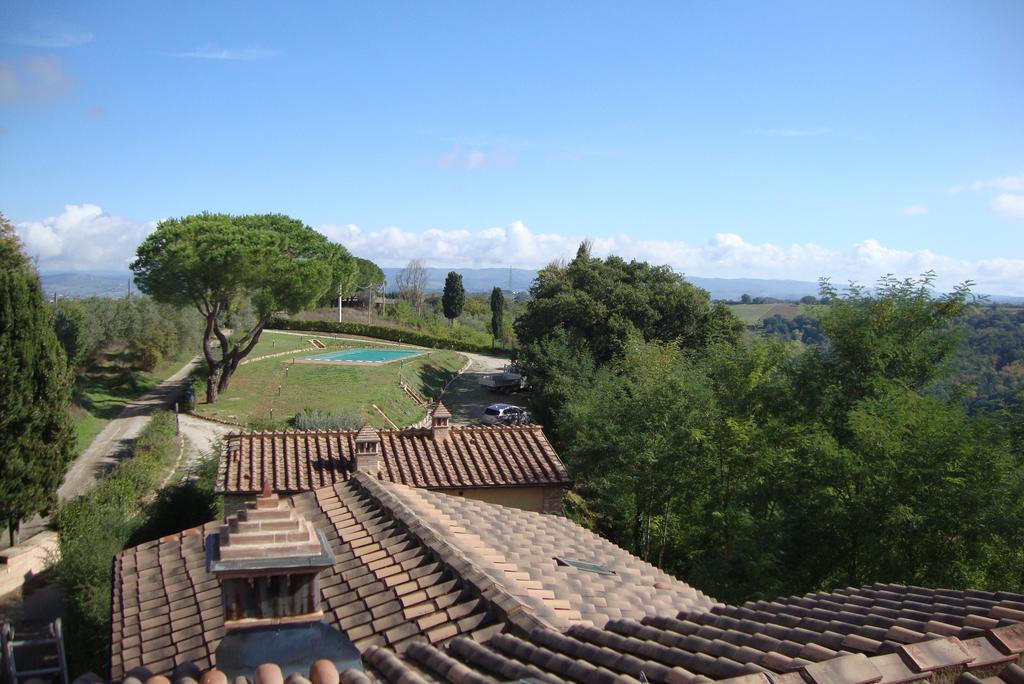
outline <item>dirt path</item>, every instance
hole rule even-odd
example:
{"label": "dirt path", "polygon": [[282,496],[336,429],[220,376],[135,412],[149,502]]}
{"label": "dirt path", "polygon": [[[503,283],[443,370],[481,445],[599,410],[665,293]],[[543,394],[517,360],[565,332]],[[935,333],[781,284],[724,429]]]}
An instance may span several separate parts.
{"label": "dirt path", "polygon": [[[58,499],[62,501],[84,494],[104,475],[129,453],[133,442],[157,410],[171,407],[183,389],[185,380],[200,360],[193,359],[160,384],[136,400],[126,405],[119,415],[109,422],[89,446],[78,456],[69,469],[57,493]],[[20,539],[24,541],[46,528],[47,521],[38,516],[22,523]],[[9,545],[8,535],[4,534],[0,536],[0,549],[5,548]]]}
{"label": "dirt path", "polygon": [[180,414],[179,419],[179,426],[180,434],[186,439],[184,468],[189,469],[193,467],[212,449],[219,449],[221,439],[226,435],[232,432],[237,432],[240,428],[233,427],[198,418],[188,414]]}
{"label": "dirt path", "polygon": [[484,409],[491,404],[503,401],[515,404],[515,395],[509,396],[491,392],[479,385],[480,379],[484,376],[498,372],[509,362],[507,359],[464,352],[459,352],[469,358],[472,363],[469,369],[452,382],[442,398],[444,405],[451,411],[453,424],[477,424]]}

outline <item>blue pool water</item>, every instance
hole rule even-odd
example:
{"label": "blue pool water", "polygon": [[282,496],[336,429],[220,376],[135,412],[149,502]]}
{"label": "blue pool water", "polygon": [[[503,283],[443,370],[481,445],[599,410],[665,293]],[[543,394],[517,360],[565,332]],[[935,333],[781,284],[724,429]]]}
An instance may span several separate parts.
{"label": "blue pool water", "polygon": [[371,363],[382,363],[419,355],[421,352],[413,351],[372,349],[350,349],[341,351],[326,353],[308,357],[307,360],[318,361],[347,361]]}

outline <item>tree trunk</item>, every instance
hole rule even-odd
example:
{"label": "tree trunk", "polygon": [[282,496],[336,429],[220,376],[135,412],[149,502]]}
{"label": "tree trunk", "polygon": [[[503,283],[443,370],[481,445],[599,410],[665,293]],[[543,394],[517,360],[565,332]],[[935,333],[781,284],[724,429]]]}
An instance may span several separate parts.
{"label": "tree trunk", "polygon": [[218,395],[218,386],[216,369],[215,365],[211,364],[207,381],[206,401],[208,404],[212,404],[216,402]]}
{"label": "tree trunk", "polygon": [[216,320],[219,313],[219,308],[215,307],[205,314],[206,320],[206,327],[204,331],[203,344],[203,350],[208,369],[206,400],[208,404],[212,404],[216,402],[218,393],[217,390],[217,371],[219,363],[214,356],[211,346],[211,339],[214,333],[216,325]]}
{"label": "tree trunk", "polygon": [[239,364],[254,348],[259,340],[267,321],[260,322],[251,334],[251,337],[242,348],[238,343],[225,356],[221,366],[221,370],[217,386],[217,391],[221,393],[225,392],[229,388],[230,381]]}
{"label": "tree trunk", "polygon": [[20,520],[13,518],[8,521],[9,542],[11,547],[15,546],[19,543],[20,531]]}

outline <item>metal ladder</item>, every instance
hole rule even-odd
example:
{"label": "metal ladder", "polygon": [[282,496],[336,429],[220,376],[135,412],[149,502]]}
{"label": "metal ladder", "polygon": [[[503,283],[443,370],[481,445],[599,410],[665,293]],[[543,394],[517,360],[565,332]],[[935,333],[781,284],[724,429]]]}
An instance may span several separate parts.
{"label": "metal ladder", "polygon": [[[53,680],[55,675],[59,675],[59,684],[68,684],[67,667],[63,639],[61,620],[58,618],[48,626],[46,637],[15,640],[14,630],[9,623],[4,623],[0,629],[0,645],[2,645],[2,655],[4,680],[11,684],[18,684],[22,680],[30,678],[48,678]],[[56,665],[18,671],[14,650],[21,648],[37,648],[41,647],[54,647],[55,653],[47,653],[40,658],[45,662],[56,659]]]}

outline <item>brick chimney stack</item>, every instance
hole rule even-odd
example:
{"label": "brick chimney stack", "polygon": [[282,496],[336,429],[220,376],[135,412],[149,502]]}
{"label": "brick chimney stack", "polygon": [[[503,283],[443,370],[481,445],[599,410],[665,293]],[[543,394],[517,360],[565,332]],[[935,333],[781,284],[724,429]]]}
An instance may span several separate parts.
{"label": "brick chimney stack", "polygon": [[431,430],[432,436],[435,442],[443,442],[448,436],[451,414],[447,408],[439,401],[436,405],[431,415]]}
{"label": "brick chimney stack", "polygon": [[355,467],[357,471],[363,471],[376,477],[382,466],[381,442],[377,432],[365,423],[355,437]]}
{"label": "brick chimney stack", "polygon": [[271,491],[269,480],[264,480],[262,494],[238,513],[228,517],[209,541],[208,569],[220,582],[226,629],[232,629],[282,623],[294,624],[319,622],[323,614],[320,603],[319,572],[333,564],[334,557],[325,539],[306,518]]}

